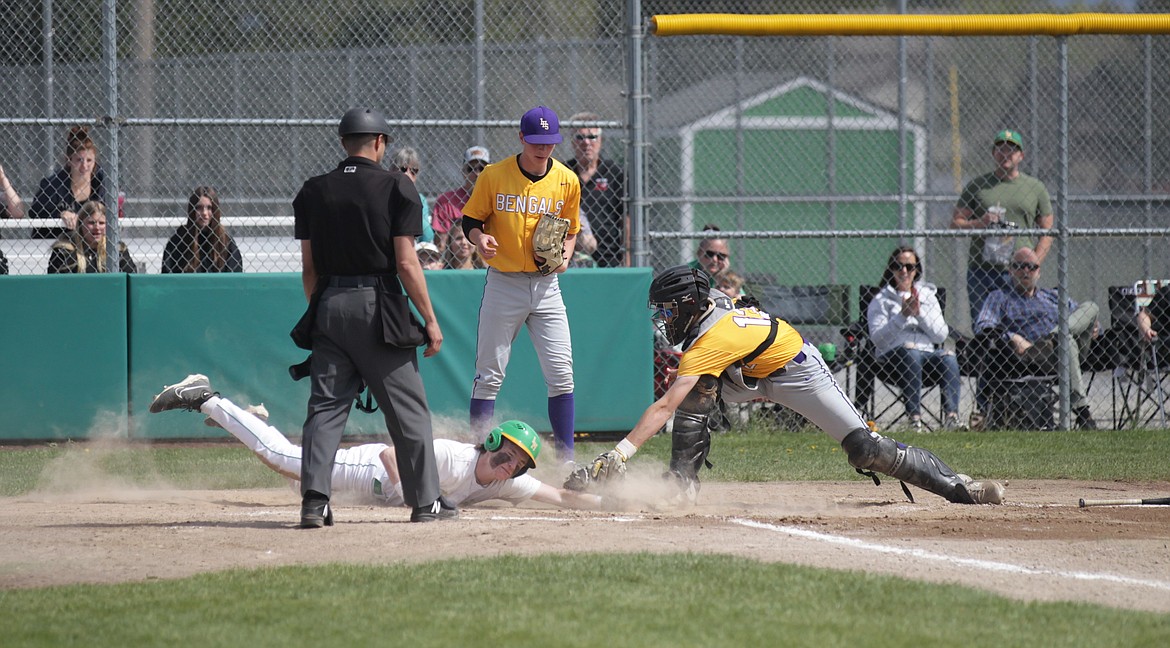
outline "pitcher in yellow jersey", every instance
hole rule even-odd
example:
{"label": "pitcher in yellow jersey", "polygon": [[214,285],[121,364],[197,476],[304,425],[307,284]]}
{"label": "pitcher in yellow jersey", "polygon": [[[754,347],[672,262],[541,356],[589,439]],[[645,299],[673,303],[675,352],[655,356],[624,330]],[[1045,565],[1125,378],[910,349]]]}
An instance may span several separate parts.
{"label": "pitcher in yellow jersey", "polygon": [[737,402],[765,399],[797,411],[842,445],[852,466],[878,483],[877,472],[901,480],[905,494],[913,500],[906,483],[941,496],[952,502],[968,504],[1003,503],[1004,486],[994,481],[975,481],[965,475],[957,474],[930,451],[893,441],[872,431],[836,382],[815,346],[804,341],[800,333],[787,323],[764,312],[757,306],[748,306],[712,288],[710,278],[704,271],[684,265],[667,269],[653,279],[648,296],[655,322],[671,344],[682,346],[678,376],[665,394],[645,411],[632,431],[613,450],[598,456],[591,465],[577,467],[565,487],[582,487],[624,472],[624,463],[673,416],[672,454],[668,476],[678,482],[681,501],[694,503],[699,490],[698,470],[705,464],[711,441],[708,422],[721,394],[726,401]]}

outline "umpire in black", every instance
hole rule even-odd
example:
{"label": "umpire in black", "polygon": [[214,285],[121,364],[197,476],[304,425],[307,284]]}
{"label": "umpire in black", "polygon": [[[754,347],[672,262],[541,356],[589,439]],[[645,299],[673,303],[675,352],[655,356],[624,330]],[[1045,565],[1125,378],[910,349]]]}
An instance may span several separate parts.
{"label": "umpire in black", "polygon": [[[309,308],[292,335],[300,346],[311,347],[310,370],[311,390],[303,436],[301,528],[317,528],[334,524],[329,500],[333,465],[352,404],[365,383],[381,410],[397,453],[397,466],[406,503],[413,507],[412,523],[454,518],[458,512],[441,498],[433,446],[432,421],[418,368],[417,347],[425,343],[424,357],[438,354],[443,338],[430,301],[423,272],[414,249],[415,237],[422,233],[420,197],[412,181],[397,170],[389,172],[380,166],[390,141],[388,123],[379,111],[357,107],[343,114],[338,131],[347,156],[334,171],[307,180],[294,200],[295,238],[302,242],[302,280]],[[410,312],[402,288],[424,320],[425,331]]]}

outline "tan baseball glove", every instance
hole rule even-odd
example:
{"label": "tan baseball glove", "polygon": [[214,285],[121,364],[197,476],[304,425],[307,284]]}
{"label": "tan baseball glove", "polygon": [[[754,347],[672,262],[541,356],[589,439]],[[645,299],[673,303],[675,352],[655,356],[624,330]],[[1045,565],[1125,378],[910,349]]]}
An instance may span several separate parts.
{"label": "tan baseball glove", "polygon": [[570,220],[550,214],[542,214],[534,232],[533,239],[534,255],[541,273],[546,276],[557,270],[565,262],[565,242],[570,226]]}

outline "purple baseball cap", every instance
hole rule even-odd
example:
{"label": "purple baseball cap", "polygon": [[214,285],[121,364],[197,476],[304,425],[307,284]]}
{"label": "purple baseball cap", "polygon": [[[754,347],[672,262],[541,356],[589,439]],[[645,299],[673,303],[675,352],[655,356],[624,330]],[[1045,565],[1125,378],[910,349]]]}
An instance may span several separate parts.
{"label": "purple baseball cap", "polygon": [[542,106],[538,106],[526,112],[520,120],[520,129],[525,142],[532,144],[557,144],[562,142],[562,137],[559,133],[559,120],[555,112],[549,108]]}

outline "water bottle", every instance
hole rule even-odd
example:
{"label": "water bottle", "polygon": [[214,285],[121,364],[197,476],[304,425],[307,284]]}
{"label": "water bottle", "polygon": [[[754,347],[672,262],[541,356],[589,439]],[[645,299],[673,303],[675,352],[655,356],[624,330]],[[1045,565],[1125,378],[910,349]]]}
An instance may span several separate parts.
{"label": "water bottle", "polygon": [[987,263],[998,266],[1005,266],[1009,264],[1015,251],[1015,234],[1011,230],[1020,229],[1017,224],[1004,218],[1006,210],[997,204],[993,207],[989,207],[987,211],[993,216],[993,221],[988,225],[988,229],[995,229],[1006,230],[1003,236],[989,236],[984,239],[983,260]]}

